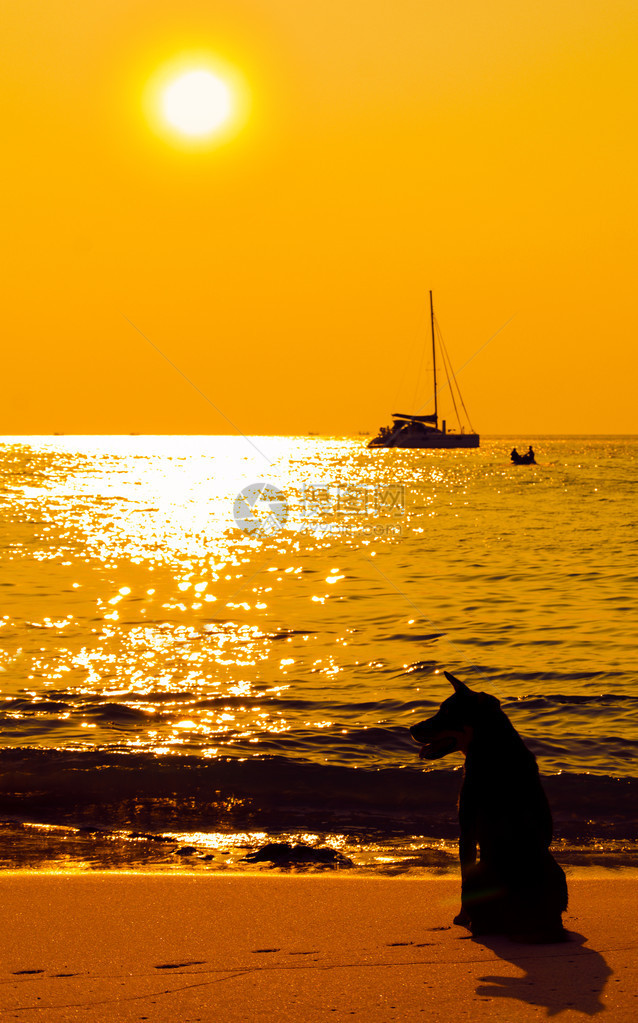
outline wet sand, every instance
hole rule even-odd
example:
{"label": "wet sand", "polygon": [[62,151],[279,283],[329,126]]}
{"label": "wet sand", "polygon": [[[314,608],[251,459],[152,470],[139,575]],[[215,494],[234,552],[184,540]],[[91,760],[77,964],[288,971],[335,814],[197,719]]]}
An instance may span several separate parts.
{"label": "wet sand", "polygon": [[638,959],[637,950],[638,880],[635,876],[570,880],[570,907],[564,919],[571,941],[547,946],[515,944],[504,939],[474,939],[451,922],[458,905],[459,884],[456,879],[365,878],[345,875],[329,876],[69,874],[0,874],[0,1007],[2,1020],[113,1023],[147,1020],[165,1023],[243,1023],[272,1019],[297,1023],[343,1020],[388,1023],[392,1021],[535,1020],[558,1015],[567,1022],[604,1011],[614,1023],[634,1020],[638,1004]]}

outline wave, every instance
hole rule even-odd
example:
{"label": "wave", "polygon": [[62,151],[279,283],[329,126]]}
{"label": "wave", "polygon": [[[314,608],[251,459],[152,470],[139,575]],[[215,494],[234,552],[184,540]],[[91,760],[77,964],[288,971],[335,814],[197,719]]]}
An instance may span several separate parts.
{"label": "wave", "polygon": [[[439,699],[415,698],[403,689],[379,699],[365,699],[366,690],[313,689],[301,696],[301,684],[280,693],[261,688],[245,695],[222,695],[194,689],[141,692],[128,690],[102,696],[64,689],[50,690],[44,699],[17,697],[0,699],[0,720],[5,744],[25,750],[43,745],[49,756],[79,749],[100,759],[109,754],[145,754],[153,764],[156,751],[166,751],[173,742],[175,728],[179,725],[179,748],[171,759],[176,763],[180,753],[251,760],[268,756],[290,761],[368,771],[413,769],[417,752],[407,729],[418,720],[431,716],[439,707]],[[565,772],[593,777],[633,777],[638,749],[638,699],[634,696],[605,692],[582,694],[561,686],[558,693],[542,693],[535,687],[526,693],[498,692],[504,710],[539,761],[540,770],[549,775]],[[417,662],[408,668],[419,670],[423,662]]]}
{"label": "wave", "polygon": [[[173,830],[249,830],[280,831],[294,827],[317,830],[429,835],[447,840],[458,834],[456,803],[462,777],[459,770],[425,770],[407,767],[372,770],[306,762],[277,756],[206,759],[195,756],[101,753],[85,751],[14,749],[0,752],[0,814],[14,820],[106,828],[126,828],[158,833]],[[544,777],[544,785],[554,814],[556,839],[574,843],[599,839],[638,840],[638,779],[565,772]]]}

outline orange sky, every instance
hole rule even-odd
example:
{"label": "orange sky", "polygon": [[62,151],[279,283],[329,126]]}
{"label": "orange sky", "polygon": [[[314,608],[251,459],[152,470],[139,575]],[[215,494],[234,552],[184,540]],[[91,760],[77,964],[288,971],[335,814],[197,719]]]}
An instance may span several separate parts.
{"label": "orange sky", "polygon": [[[457,369],[513,318],[459,376],[474,427],[482,433],[638,432],[636,314],[636,12],[631,0],[545,0],[517,5],[508,0],[450,0],[444,5],[415,0],[219,0],[22,0],[5,10],[2,42],[5,266],[2,433],[232,432],[228,420],[244,433],[346,433],[376,429],[397,407],[413,408],[421,342],[428,337],[427,291],[434,288],[437,315]],[[237,71],[251,94],[250,110],[241,129],[213,147],[187,150],[154,133],[143,108],[146,84],[164,62],[191,49],[208,52]],[[131,321],[209,397],[208,404],[124,318]]]}

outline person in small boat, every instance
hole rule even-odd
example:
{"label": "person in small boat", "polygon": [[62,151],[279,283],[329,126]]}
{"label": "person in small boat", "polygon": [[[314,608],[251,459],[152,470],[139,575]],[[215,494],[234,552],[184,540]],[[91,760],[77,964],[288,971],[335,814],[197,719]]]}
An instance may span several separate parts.
{"label": "person in small boat", "polygon": [[528,449],[527,456],[528,460],[529,458],[530,463],[534,463],[535,461],[535,455],[532,446],[530,445]]}
{"label": "person in small boat", "polygon": [[516,448],[514,448],[511,453],[510,457],[512,462],[515,462],[521,458]]}

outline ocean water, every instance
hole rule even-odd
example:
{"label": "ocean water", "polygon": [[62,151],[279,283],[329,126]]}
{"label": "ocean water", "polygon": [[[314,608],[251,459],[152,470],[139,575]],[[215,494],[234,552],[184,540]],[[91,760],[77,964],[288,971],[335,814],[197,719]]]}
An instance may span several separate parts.
{"label": "ocean water", "polygon": [[455,862],[456,802],[462,764],[460,754],[424,766],[406,729],[431,713],[450,692],[443,669],[496,696],[537,758],[554,813],[557,852],[564,862],[629,863],[638,843],[638,700],[634,678],[638,570],[636,512],[638,437],[532,437],[539,465],[513,468],[508,461],[512,438],[485,438],[479,451],[367,450],[365,437],[3,437],[0,445],[0,862],[6,866],[141,866],[157,869],[256,869],[267,843],[303,844],[302,855],[312,867],[351,864],[362,870],[446,869]]}

